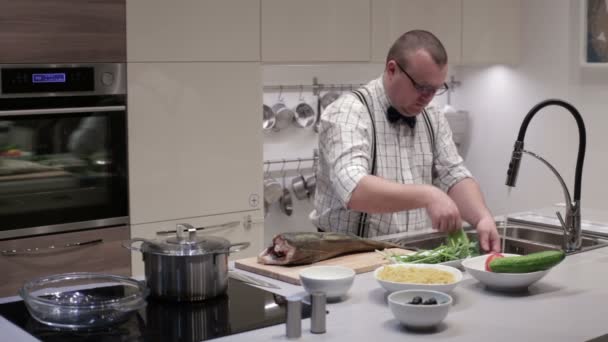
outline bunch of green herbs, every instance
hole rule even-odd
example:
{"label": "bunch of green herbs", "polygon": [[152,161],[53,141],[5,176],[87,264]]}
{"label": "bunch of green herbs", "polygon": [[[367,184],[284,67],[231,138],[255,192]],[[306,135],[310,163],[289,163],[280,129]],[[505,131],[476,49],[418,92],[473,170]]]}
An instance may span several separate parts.
{"label": "bunch of green herbs", "polygon": [[452,232],[447,236],[446,243],[441,245],[434,249],[430,250],[424,250],[408,255],[401,255],[391,252],[378,252],[386,258],[395,262],[400,263],[434,264],[463,259],[469,257],[480,255],[478,242],[469,240],[464,230],[460,229],[459,230]]}

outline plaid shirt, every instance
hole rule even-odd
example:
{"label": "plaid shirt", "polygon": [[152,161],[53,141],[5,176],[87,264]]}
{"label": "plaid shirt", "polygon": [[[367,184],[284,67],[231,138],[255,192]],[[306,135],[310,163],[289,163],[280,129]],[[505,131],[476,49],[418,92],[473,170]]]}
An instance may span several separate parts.
{"label": "plaid shirt", "polygon": [[[357,234],[361,213],[347,209],[346,207],[357,184],[364,176],[370,174],[371,162],[372,127],[367,108],[354,94],[348,92],[325,109],[321,117],[319,129],[319,161],[316,172],[317,176],[317,185],[313,211],[310,215],[313,224],[323,230]],[[420,114],[414,129],[402,123],[391,124],[387,119],[385,114],[390,105],[380,77],[372,81],[365,86],[372,98],[367,98],[375,119],[377,146],[376,175],[390,181],[403,184],[433,184],[446,192],[456,183],[463,179],[471,176],[456,149],[449,125],[443,114],[430,105],[426,109],[435,133],[436,154],[432,153],[432,147],[424,120]],[[424,208],[391,213],[368,215],[367,237],[431,228],[430,220]]]}

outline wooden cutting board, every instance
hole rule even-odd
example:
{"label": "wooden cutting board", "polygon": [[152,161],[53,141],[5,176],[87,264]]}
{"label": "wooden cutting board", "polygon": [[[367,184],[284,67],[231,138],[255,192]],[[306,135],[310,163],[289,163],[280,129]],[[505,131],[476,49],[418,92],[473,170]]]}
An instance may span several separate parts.
{"label": "wooden cutting board", "polygon": [[[345,255],[321,261],[310,265],[290,266],[266,265],[257,263],[257,257],[246,258],[235,261],[235,267],[239,269],[283,281],[291,284],[300,285],[299,272],[303,269],[312,266],[326,265],[337,266],[343,266],[351,268],[358,274],[372,271],[379,267],[388,263],[381,255],[375,252],[360,253]],[[388,249],[389,251],[400,254],[410,254],[414,251],[396,248]]]}

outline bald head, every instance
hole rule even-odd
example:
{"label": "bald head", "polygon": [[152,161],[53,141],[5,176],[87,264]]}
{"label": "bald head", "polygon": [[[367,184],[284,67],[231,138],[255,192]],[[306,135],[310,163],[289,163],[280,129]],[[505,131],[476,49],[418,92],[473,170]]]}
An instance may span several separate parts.
{"label": "bald head", "polygon": [[413,30],[405,33],[396,40],[388,52],[386,63],[391,60],[396,60],[405,68],[407,68],[409,56],[419,50],[423,50],[427,52],[438,66],[443,66],[447,64],[448,60],[447,53],[443,45],[435,35],[427,31],[421,30]]}

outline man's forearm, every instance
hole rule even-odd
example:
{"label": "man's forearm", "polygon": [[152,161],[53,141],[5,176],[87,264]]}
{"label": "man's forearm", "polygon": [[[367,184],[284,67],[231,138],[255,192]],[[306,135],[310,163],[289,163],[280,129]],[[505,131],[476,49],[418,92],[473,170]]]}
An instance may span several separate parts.
{"label": "man's forearm", "polygon": [[477,182],[470,178],[465,178],[451,187],[448,194],[458,206],[462,219],[475,226],[483,217],[492,217],[492,216],[486,205],[482,194]]}
{"label": "man's forearm", "polygon": [[367,175],[360,180],[353,192],[347,207],[352,210],[369,213],[388,213],[414,209],[424,207],[430,201],[430,197],[435,190],[431,185],[401,184],[389,181],[375,176]]}

